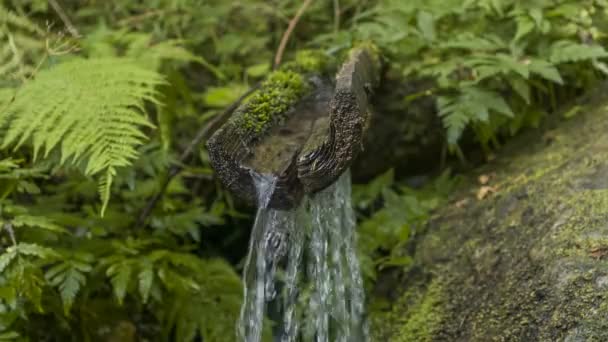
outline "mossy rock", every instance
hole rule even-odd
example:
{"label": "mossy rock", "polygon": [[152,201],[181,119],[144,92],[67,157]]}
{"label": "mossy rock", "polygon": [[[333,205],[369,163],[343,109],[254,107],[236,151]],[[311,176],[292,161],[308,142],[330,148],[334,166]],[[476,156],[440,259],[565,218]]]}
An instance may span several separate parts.
{"label": "mossy rock", "polygon": [[[390,310],[371,313],[374,341],[608,341],[608,133],[608,97],[603,94],[608,88],[605,84],[594,94],[581,99],[582,113],[568,121],[557,117],[543,129],[522,134],[503,150],[497,159],[470,175],[469,181],[447,207],[440,209],[415,241],[415,265],[386,287],[394,289],[389,298],[394,304]],[[476,195],[482,186],[489,186],[493,194],[479,201]],[[490,184],[482,185],[476,181],[480,175],[491,175]]]}

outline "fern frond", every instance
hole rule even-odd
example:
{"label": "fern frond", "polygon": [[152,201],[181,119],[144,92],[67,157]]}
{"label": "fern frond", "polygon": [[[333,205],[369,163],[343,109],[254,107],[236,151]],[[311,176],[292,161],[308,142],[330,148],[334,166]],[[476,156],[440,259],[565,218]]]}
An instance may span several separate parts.
{"label": "fern frond", "polygon": [[127,166],[137,157],[136,147],[142,144],[147,137],[139,128],[143,126],[154,127],[144,114],[144,99],[158,104],[154,87],[164,82],[162,77],[155,72],[146,70],[123,58],[109,58],[107,59],[75,59],[39,73],[35,79],[27,83],[20,88],[14,99],[0,115],[0,125],[7,130],[3,138],[3,148],[13,144],[16,149],[27,142],[32,142],[35,157],[41,153],[46,157],[54,148],[61,148],[61,164],[71,163],[83,165],[85,175],[93,175],[104,172],[100,185],[100,191],[103,203],[102,215],[108,200],[110,187],[117,168]]}
{"label": "fern frond", "polygon": [[44,30],[28,18],[12,12],[0,4],[0,80],[8,80],[12,78],[23,78],[30,74],[34,70],[32,56],[44,49]]}
{"label": "fern frond", "polygon": [[51,286],[58,288],[63,304],[65,314],[68,314],[80,290],[86,283],[86,278],[85,274],[90,272],[94,268],[89,264],[93,261],[93,257],[89,254],[80,253],[67,260],[63,260],[49,269],[44,276]]}
{"label": "fern frond", "polygon": [[[197,288],[190,287],[190,290],[175,291],[171,299],[165,301],[167,316],[163,318],[164,331],[175,331],[176,340],[185,341],[191,340],[198,335],[205,341],[216,342],[235,341],[235,337],[233,332],[234,324],[238,316],[242,295],[241,282],[238,276],[226,262],[218,259],[199,260],[196,266],[190,269]],[[170,282],[175,278],[169,278]],[[164,269],[165,272],[171,269]]]}
{"label": "fern frond", "polygon": [[13,218],[12,221],[13,226],[18,227],[24,227],[22,226],[30,227],[34,227],[54,232],[61,233],[66,233],[66,229],[52,222],[49,218],[42,216],[20,215]]}
{"label": "fern frond", "polygon": [[467,87],[462,89],[460,95],[451,95],[439,96],[437,100],[438,110],[448,134],[448,143],[453,145],[456,144],[466,126],[472,122],[488,122],[490,110],[509,117],[515,116],[502,96],[497,93],[475,87]]}
{"label": "fern frond", "polygon": [[51,259],[58,258],[59,254],[53,249],[46,247],[33,243],[27,243],[21,242],[7,248],[6,248],[2,254],[0,254],[0,273],[4,271],[18,255],[34,257],[41,259]]}
{"label": "fern frond", "polygon": [[563,41],[558,41],[551,45],[550,54],[550,63],[557,64],[571,62],[578,62],[586,60],[591,60],[599,58],[608,57],[608,52],[601,45],[589,45],[567,40],[561,40]]}
{"label": "fern frond", "polygon": [[126,295],[128,286],[131,282],[131,277],[133,270],[132,264],[128,260],[124,260],[120,262],[115,264],[114,264],[107,269],[106,275],[109,277],[113,287],[115,296],[121,306]]}
{"label": "fern frond", "polygon": [[508,44],[498,36],[494,35],[478,36],[471,33],[463,33],[444,42],[439,45],[442,48],[464,49],[474,51],[485,51],[489,52],[504,49],[508,47]]}

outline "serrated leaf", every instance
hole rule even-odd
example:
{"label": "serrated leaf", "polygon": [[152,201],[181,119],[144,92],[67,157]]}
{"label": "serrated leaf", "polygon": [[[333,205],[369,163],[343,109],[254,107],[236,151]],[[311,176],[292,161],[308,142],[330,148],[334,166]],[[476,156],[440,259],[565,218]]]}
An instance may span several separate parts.
{"label": "serrated leaf", "polygon": [[6,249],[4,253],[0,255],[0,273],[4,271],[15,257],[16,257],[17,253],[17,251],[15,247],[10,247]]}
{"label": "serrated leaf", "polygon": [[59,257],[59,254],[51,248],[44,247],[37,244],[31,243],[26,243],[20,242],[15,246],[10,248],[16,248],[17,253],[22,255],[35,256],[42,259],[46,259]]}
{"label": "serrated leaf", "polygon": [[138,279],[139,291],[144,303],[147,303],[153,283],[154,277],[154,272],[153,265],[149,263],[145,263],[142,269],[138,275]]}
{"label": "serrated leaf", "polygon": [[69,268],[64,274],[63,279],[59,287],[62,300],[64,308],[64,312],[67,316],[71,308],[77,295],[81,288],[86,282],[86,277],[75,268]]}
{"label": "serrated leaf", "polygon": [[[154,127],[144,114],[144,101],[159,104],[155,87],[165,82],[162,76],[153,71],[147,70],[126,58],[108,58],[104,59],[73,59],[37,73],[36,77],[22,86],[12,102],[0,112],[0,126],[5,129],[2,143],[3,147],[13,146],[17,148],[27,143],[32,143],[34,158],[41,154],[46,157],[55,149],[61,152],[60,164],[75,164],[84,166],[84,174],[89,175],[104,174],[103,185],[111,184],[112,178],[117,168],[129,166],[138,156],[137,148],[148,138],[141,130],[142,126]],[[106,207],[109,197],[106,185],[101,193],[103,202],[102,209]]]}
{"label": "serrated leaf", "polygon": [[118,301],[120,305],[122,305],[129,285],[131,280],[131,275],[133,270],[131,264],[126,261],[121,262],[113,265],[108,268],[106,275],[111,278],[111,282],[113,287],[115,296]]}
{"label": "serrated leaf", "polygon": [[67,231],[62,227],[54,223],[49,219],[45,217],[40,216],[20,215],[13,218],[12,223],[14,227],[22,227],[24,226],[41,228],[47,230],[60,233],[66,233]]}
{"label": "serrated leaf", "polygon": [[551,47],[551,51],[549,61],[553,64],[557,64],[569,62],[577,62],[585,60],[590,60],[600,58],[608,57],[608,52],[601,45],[593,45],[583,44],[571,41],[564,40],[553,43]]}
{"label": "serrated leaf", "polygon": [[548,62],[540,59],[532,59],[529,64],[530,72],[537,74],[543,78],[559,84],[564,84],[563,80],[558,70],[555,66]]}

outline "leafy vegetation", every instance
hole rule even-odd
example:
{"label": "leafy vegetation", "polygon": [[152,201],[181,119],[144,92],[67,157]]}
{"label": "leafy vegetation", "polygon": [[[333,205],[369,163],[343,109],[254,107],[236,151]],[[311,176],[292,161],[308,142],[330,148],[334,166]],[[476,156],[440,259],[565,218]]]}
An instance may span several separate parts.
{"label": "leafy vegetation", "polygon": [[407,97],[406,102],[425,96],[433,96],[436,100],[438,113],[446,129],[447,141],[454,149],[467,126],[473,129],[479,142],[487,149],[498,146],[498,137],[502,134],[514,134],[524,127],[537,126],[540,119],[556,109],[558,100],[571,98],[604,77],[608,70],[603,60],[608,54],[604,46],[606,39],[606,1],[552,1],[485,0],[473,1],[410,1],[388,0],[382,2],[363,14],[359,24],[341,38],[350,40],[355,36],[372,39],[382,46],[395,72],[407,79],[428,79],[433,81],[430,87]]}
{"label": "leafy vegetation", "polygon": [[[239,273],[246,246],[251,211],[232,198],[215,179],[202,146],[184,166],[179,157],[199,130],[260,80],[274,86],[249,98],[271,107],[260,107],[258,116],[246,119],[245,128],[262,132],[266,121],[301,96],[305,86],[297,73],[321,69],[362,41],[378,44],[386,78],[398,79],[404,85],[421,79],[426,87],[409,93],[401,102],[402,109],[427,96],[436,101],[436,113],[445,127],[445,144],[460,155],[459,141],[472,135],[488,153],[506,136],[539,124],[541,119],[606,76],[606,39],[608,3],[602,0],[439,0],[313,1],[289,39],[284,65],[272,74],[271,61],[285,28],[300,6],[300,1],[143,0],[91,1],[2,0],[0,10],[0,340],[72,340],[76,341],[121,340],[231,341],[240,304],[241,288]],[[456,181],[446,172],[415,191],[400,181],[405,177],[388,172],[367,184],[357,186],[353,198],[359,212],[359,245],[368,288],[372,289],[379,270],[390,267],[407,267],[412,260],[401,247],[411,242],[436,207],[442,204]],[[166,180],[172,165],[184,168],[171,181],[157,206],[141,221],[141,213]]]}

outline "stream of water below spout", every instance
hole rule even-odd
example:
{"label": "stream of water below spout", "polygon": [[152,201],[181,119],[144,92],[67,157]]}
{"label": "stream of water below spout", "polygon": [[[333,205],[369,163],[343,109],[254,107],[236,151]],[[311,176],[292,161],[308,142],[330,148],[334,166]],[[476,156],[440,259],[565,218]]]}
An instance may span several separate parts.
{"label": "stream of water below spout", "polygon": [[252,342],[266,341],[281,342],[363,342],[367,340],[367,325],[364,318],[364,293],[359,264],[356,254],[355,239],[356,222],[351,202],[351,174],[347,171],[330,187],[304,200],[297,208],[289,210],[275,210],[267,207],[275,185],[275,178],[263,175],[255,175],[258,198],[258,209],[252,232],[244,274],[244,299],[237,331],[239,341]]}

